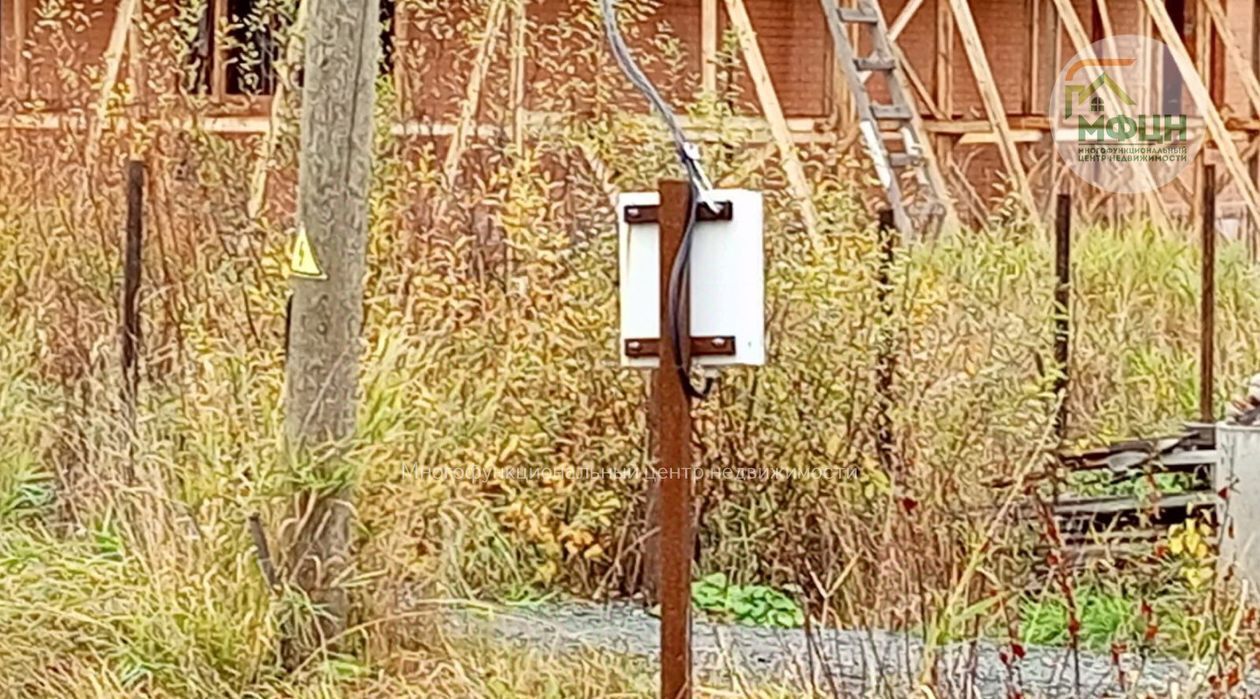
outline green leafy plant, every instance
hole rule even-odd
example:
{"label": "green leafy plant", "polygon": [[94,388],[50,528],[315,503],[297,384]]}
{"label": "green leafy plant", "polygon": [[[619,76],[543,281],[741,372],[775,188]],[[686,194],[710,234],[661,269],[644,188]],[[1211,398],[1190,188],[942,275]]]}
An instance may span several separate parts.
{"label": "green leafy plant", "polygon": [[719,617],[750,625],[783,628],[795,628],[804,624],[804,615],[799,605],[785,593],[765,585],[732,585],[724,573],[712,573],[692,583],[692,603],[699,609]]}
{"label": "green leafy plant", "polygon": [[[1076,590],[1076,601],[1079,611],[1082,644],[1087,648],[1098,650],[1107,649],[1111,643],[1131,639],[1142,630],[1138,626],[1138,602],[1119,594],[1086,587]],[[1068,605],[1061,596],[1055,596],[1027,601],[1022,605],[1021,616],[1022,641],[1036,645],[1061,645],[1069,643],[1071,616]]]}

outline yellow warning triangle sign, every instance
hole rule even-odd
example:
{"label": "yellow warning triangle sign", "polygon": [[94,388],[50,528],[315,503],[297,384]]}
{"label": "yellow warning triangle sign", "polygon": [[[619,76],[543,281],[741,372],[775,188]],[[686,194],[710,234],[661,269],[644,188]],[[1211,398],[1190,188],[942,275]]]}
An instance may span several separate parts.
{"label": "yellow warning triangle sign", "polygon": [[290,277],[320,280],[326,280],[327,276],[319,265],[304,227],[299,226],[297,236],[292,248],[289,265],[290,269]]}

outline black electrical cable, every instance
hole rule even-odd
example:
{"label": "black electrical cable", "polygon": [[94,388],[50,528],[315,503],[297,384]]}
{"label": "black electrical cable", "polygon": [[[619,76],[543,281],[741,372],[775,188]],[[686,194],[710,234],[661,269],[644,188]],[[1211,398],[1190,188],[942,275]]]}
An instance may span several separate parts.
{"label": "black electrical cable", "polygon": [[665,121],[675,145],[678,158],[688,177],[689,187],[688,215],[679,250],[674,259],[669,280],[667,306],[668,315],[667,322],[671,330],[674,367],[685,394],[692,398],[703,400],[710,394],[714,382],[711,377],[706,377],[703,388],[696,388],[690,378],[690,347],[684,347],[682,342],[681,305],[684,284],[689,284],[690,255],[694,230],[699,216],[699,207],[704,205],[702,193],[711,187],[699,160],[698,149],[688,141],[677,118],[659,92],[638,66],[622,38],[616,17],[615,0],[601,0],[604,28],[614,56],[628,78],[643,94]]}
{"label": "black electrical cable", "polygon": [[699,151],[687,138],[678,119],[664,98],[637,64],[623,38],[618,24],[615,6],[616,0],[600,0],[605,32],[612,54],[629,80],[645,97],[666,123],[681,163],[691,181],[706,191],[711,187],[699,161]]}
{"label": "black electrical cable", "polygon": [[699,215],[699,207],[703,205],[699,196],[700,192],[693,182],[689,188],[688,213],[681,242],[671,268],[668,290],[668,323],[670,328],[675,370],[686,395],[699,400],[705,400],[711,392],[714,382],[711,377],[706,377],[703,388],[696,388],[690,377],[690,347],[685,347],[681,339],[685,332],[689,337],[689,328],[684,331],[682,324],[681,304],[684,293],[684,284],[689,285],[690,260],[693,235]]}

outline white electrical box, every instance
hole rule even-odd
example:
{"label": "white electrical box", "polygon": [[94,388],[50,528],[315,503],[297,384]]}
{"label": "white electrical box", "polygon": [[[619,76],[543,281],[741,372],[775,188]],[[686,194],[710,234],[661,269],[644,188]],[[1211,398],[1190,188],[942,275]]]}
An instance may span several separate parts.
{"label": "white electrical box", "polygon": [[[764,326],[763,198],[760,192],[741,190],[711,190],[704,195],[707,203],[729,207],[729,220],[699,220],[694,227],[690,260],[690,324],[693,364],[701,366],[763,365],[765,361]],[[623,367],[657,368],[661,310],[660,293],[659,225],[652,214],[660,202],[659,192],[623,193],[618,200],[620,283],[620,354]]]}

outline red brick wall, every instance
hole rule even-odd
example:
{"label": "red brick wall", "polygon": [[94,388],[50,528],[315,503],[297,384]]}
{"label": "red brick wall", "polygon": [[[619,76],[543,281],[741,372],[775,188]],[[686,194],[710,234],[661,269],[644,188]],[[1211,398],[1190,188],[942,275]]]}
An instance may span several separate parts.
{"label": "red brick wall", "polygon": [[[1256,16],[1260,11],[1253,0],[1224,0],[1223,4],[1228,15],[1230,28],[1233,33],[1249,64],[1254,61],[1255,47],[1251,39]],[[1224,84],[1224,100],[1227,110],[1237,117],[1250,117],[1254,112],[1241,82],[1238,65],[1225,55],[1218,59],[1224,61],[1226,68]]]}
{"label": "red brick wall", "polygon": [[[936,32],[937,26],[935,6],[937,0],[932,0],[922,5],[898,39],[898,45],[905,57],[929,91],[936,91],[935,58],[937,47]],[[892,24],[905,6],[905,0],[885,0],[881,5],[888,23]]]}
{"label": "red brick wall", "polygon": [[[107,46],[114,19],[116,3],[112,0],[30,0],[25,14],[26,36],[25,49],[29,56],[26,61],[27,97],[39,100],[51,107],[57,107],[69,100],[75,101],[90,89],[100,69],[101,58]],[[6,28],[12,32],[12,23]]]}
{"label": "red brick wall", "polygon": [[417,18],[415,9],[409,6],[396,12],[395,25],[407,24],[407,29],[395,28],[395,67],[408,100],[401,110],[403,116],[409,119],[437,122],[451,120],[457,112],[462,82],[457,78],[461,74],[466,75],[470,68],[469,39],[479,31],[482,24],[472,14],[464,0],[450,0],[441,16]]}
{"label": "red brick wall", "polygon": [[9,97],[13,94],[13,85],[17,79],[16,63],[20,60],[18,55],[20,48],[14,38],[12,29],[15,25],[13,14],[15,8],[11,2],[0,2],[0,96]]}
{"label": "red brick wall", "polygon": [[[1007,113],[1023,112],[1027,79],[1030,74],[1029,52],[1030,42],[1026,4],[1018,0],[970,0],[971,10]],[[954,52],[954,98],[955,114],[966,116],[983,115],[983,106],[960,37],[956,31]]]}
{"label": "red brick wall", "polygon": [[[600,23],[587,0],[532,0],[527,8],[530,31],[526,69],[526,105],[533,110],[580,110],[596,89],[624,91],[626,109],[644,110],[643,101],[609,65]],[[482,3],[465,0],[453,0],[418,20],[414,12],[398,13],[396,35],[396,62],[409,99],[404,111],[408,117],[430,121],[448,121],[453,119],[463,98],[476,47],[476,39],[486,24]],[[700,87],[700,0],[673,1],[653,3],[643,15],[625,15],[622,28],[637,60],[670,100],[688,102]],[[509,78],[510,22],[505,22],[484,88],[485,102],[490,110],[505,108]]]}
{"label": "red brick wall", "polygon": [[[827,29],[820,2],[816,0],[743,0],[758,37],[758,43],[785,113],[791,116],[822,116],[827,113],[831,102],[829,97],[833,62],[830,35]],[[750,81],[744,80],[743,91],[755,112],[755,93]],[[731,27],[724,9],[721,13],[720,31],[724,32]]]}
{"label": "red brick wall", "polygon": [[[26,13],[28,95],[55,107],[87,92],[97,75],[114,16],[113,0],[28,0]],[[790,116],[826,116],[834,107],[834,62],[829,38],[818,0],[744,0],[785,112]],[[532,29],[528,75],[529,106],[543,108],[572,104],[580,109],[580,93],[557,97],[556,88],[563,82],[600,81],[604,87],[625,82],[608,64],[597,22],[593,24],[589,0],[531,0],[529,13]],[[483,3],[472,0],[446,0],[436,21],[397,40],[402,78],[411,100],[401,110],[407,117],[447,122],[455,115],[472,61],[468,36],[481,28]],[[1057,36],[1060,62],[1075,52],[1063,31],[1042,33],[1039,84],[1029,87],[1033,36],[1028,30],[1032,0],[970,0],[970,5],[1008,113],[1044,113],[1044,103],[1058,69],[1052,49]],[[701,0],[657,0],[631,22],[631,45],[670,98],[681,103],[693,96],[700,86]],[[898,43],[929,90],[936,90],[936,8],[947,0],[929,0],[920,8]],[[959,117],[980,116],[983,111],[961,40],[956,35],[950,68],[954,84],[954,114]],[[0,0],[0,79],[10,93],[14,84],[13,1]],[[505,109],[508,36],[505,31],[486,88],[486,110]],[[1251,0],[1226,0],[1230,24],[1250,60],[1255,5]],[[1108,4],[1117,33],[1141,31],[1139,0],[1113,0]],[[1223,83],[1227,111],[1247,117],[1252,111],[1241,88],[1237,66],[1227,65]],[[1094,35],[1092,0],[1072,0],[1088,33]],[[883,0],[884,15],[891,23],[907,0]],[[753,86],[743,77],[744,108],[757,111]],[[1038,0],[1045,23],[1052,15],[1052,2]],[[642,109],[642,101],[627,91],[626,108]],[[723,9],[719,10],[719,30],[730,28]],[[414,20],[400,13],[399,25]],[[152,67],[156,74],[164,74],[161,65]]]}

